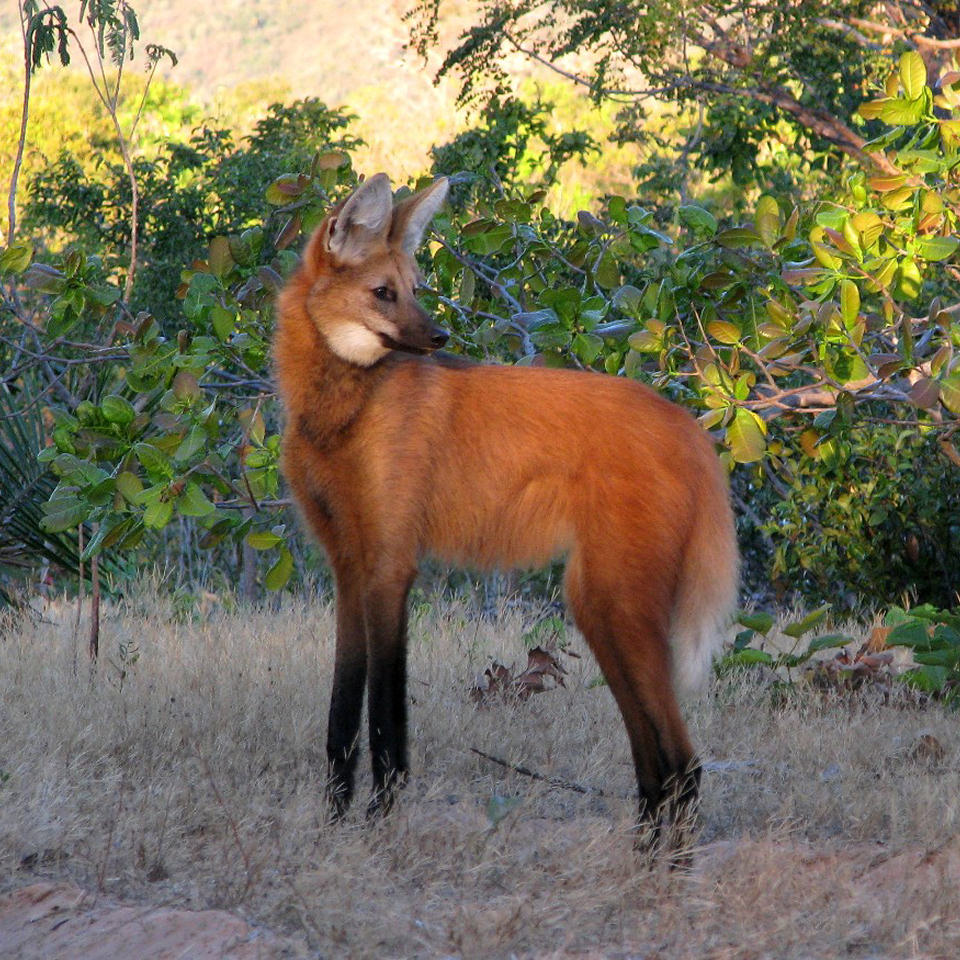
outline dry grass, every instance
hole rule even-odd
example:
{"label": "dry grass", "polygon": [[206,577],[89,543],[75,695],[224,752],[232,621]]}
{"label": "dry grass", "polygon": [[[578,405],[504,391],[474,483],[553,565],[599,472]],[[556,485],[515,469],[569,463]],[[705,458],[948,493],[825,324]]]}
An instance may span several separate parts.
{"label": "dry grass", "polygon": [[[332,608],[286,601],[281,611],[212,612],[192,620],[176,621],[166,600],[145,594],[106,614],[99,671],[92,678],[75,642],[71,610],[50,608],[43,622],[10,628],[0,643],[0,885],[9,889],[43,877],[68,878],[126,900],[194,907],[223,906],[297,939],[311,956],[850,957],[951,957],[960,955],[960,892],[937,857],[957,848],[960,799],[955,715],[808,695],[776,703],[768,688],[747,682],[729,685],[689,709],[694,735],[711,764],[704,776],[701,849],[688,876],[637,863],[631,848],[633,778],[622,724],[589,656],[568,660],[568,686],[521,703],[474,708],[466,689],[490,657],[520,662],[523,618],[508,611],[497,623],[478,622],[453,605],[411,617],[412,782],[388,819],[365,823],[361,803],[344,824],[328,825],[322,794],[325,717],[332,652]],[[471,754],[470,746],[612,795],[582,795],[513,774]],[[908,745],[923,727],[948,749],[938,764],[908,760]],[[495,826],[487,811],[495,797],[516,800]]]}

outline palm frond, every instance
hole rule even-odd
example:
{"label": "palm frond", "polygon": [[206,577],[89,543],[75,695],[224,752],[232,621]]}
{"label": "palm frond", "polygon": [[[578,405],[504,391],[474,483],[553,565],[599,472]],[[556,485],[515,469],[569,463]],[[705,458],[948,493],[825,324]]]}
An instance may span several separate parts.
{"label": "palm frond", "polygon": [[47,441],[41,408],[27,390],[16,394],[0,388],[0,567],[10,570],[23,570],[51,564],[67,569],[76,569],[79,563],[76,535],[51,535],[42,530],[43,505],[56,485],[56,479],[36,457]]}

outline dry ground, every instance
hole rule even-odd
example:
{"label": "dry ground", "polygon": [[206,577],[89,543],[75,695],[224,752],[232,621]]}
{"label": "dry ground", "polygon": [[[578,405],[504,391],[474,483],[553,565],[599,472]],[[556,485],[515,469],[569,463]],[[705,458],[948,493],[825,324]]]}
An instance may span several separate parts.
{"label": "dry ground", "polygon": [[[687,710],[707,761],[699,851],[689,875],[642,865],[632,852],[633,778],[621,721],[590,657],[566,658],[568,685],[523,702],[474,707],[467,688],[490,659],[522,661],[523,614],[508,611],[496,622],[478,621],[456,606],[415,611],[411,619],[412,781],[391,817],[365,823],[361,802],[346,822],[329,826],[322,796],[324,731],[332,652],[332,608],[286,601],[279,612],[210,610],[177,620],[168,602],[147,591],[104,616],[101,665],[91,677],[68,609],[52,605],[41,622],[10,626],[0,641],[0,894],[43,880],[73,881],[95,897],[143,905],[225,909],[288,938],[289,956],[382,957],[890,958],[960,956],[960,762],[955,713],[812,693],[784,699],[757,681],[727,684]],[[510,772],[471,753],[471,746],[609,796],[583,795]],[[911,758],[911,743],[926,729],[946,748],[940,758]],[[587,653],[573,634],[572,649]]]}

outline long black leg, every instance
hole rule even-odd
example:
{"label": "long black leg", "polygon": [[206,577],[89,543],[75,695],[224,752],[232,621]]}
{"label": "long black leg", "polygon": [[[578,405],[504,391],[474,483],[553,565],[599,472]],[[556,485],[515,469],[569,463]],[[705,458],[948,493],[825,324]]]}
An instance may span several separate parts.
{"label": "long black leg", "polygon": [[346,583],[341,584],[338,577],[336,654],[329,717],[327,744],[328,772],[328,794],[336,816],[342,815],[352,798],[358,751],[358,738],[367,672],[367,654],[362,602],[358,592]]}
{"label": "long black leg", "polygon": [[367,671],[369,734],[374,792],[368,813],[389,809],[395,790],[405,782],[408,768],[407,749],[406,649],[407,645],[406,599],[413,575],[400,582],[378,587],[365,598],[368,650]]}

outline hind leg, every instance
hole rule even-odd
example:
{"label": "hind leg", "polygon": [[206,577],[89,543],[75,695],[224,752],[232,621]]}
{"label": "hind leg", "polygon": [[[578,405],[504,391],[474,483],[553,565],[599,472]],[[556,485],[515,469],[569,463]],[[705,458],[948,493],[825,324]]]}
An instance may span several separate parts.
{"label": "hind leg", "polygon": [[681,831],[695,811],[699,788],[700,769],[676,700],[671,675],[667,616],[657,612],[670,609],[669,586],[650,577],[640,586],[636,576],[622,576],[615,585],[596,583],[576,557],[568,565],[566,581],[567,596],[576,622],[583,633],[614,696],[626,726],[638,784],[640,826],[652,826],[652,846],[659,845],[665,818],[674,830]]}

